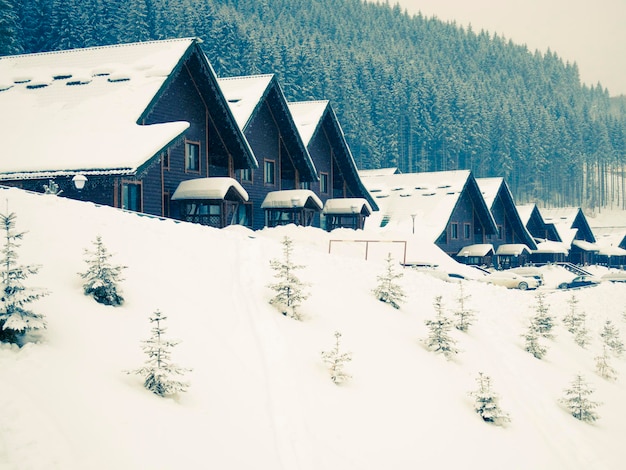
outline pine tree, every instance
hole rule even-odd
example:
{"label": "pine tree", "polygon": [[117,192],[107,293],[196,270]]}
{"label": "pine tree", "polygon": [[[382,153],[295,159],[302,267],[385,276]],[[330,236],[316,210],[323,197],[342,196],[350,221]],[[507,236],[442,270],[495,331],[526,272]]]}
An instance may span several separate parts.
{"label": "pine tree", "polygon": [[602,340],[604,345],[609,349],[617,356],[621,356],[624,350],[624,344],[620,337],[618,330],[611,320],[606,320],[604,325],[600,333],[600,336]]}
{"label": "pine tree", "polygon": [[472,297],[468,294],[465,294],[464,289],[464,284],[462,281],[459,285],[459,294],[457,298],[457,308],[454,312],[456,319],[455,327],[461,331],[467,331],[469,327],[473,322],[475,315],[473,310],[467,308],[467,301]]}
{"label": "pine tree", "polygon": [[526,334],[522,335],[525,340],[525,350],[531,354],[538,359],[542,359],[547,352],[547,347],[540,344],[540,340],[539,327],[535,321],[531,318]]}
{"label": "pine tree", "polygon": [[93,296],[96,301],[105,305],[117,306],[122,304],[124,299],[118,291],[118,283],[122,281],[121,272],[127,266],[117,265],[113,265],[109,262],[113,255],[109,253],[102,240],[99,234],[93,243],[95,247],[94,251],[84,250],[87,257],[86,262],[88,266],[88,271],[78,274],[87,281],[83,284],[84,294]]}
{"label": "pine tree", "polygon": [[609,364],[610,357],[607,345],[603,343],[603,350],[601,355],[595,357],[596,367],[596,372],[602,377],[609,380],[614,380],[617,376],[617,371]]}
{"label": "pine tree", "polygon": [[340,345],[341,333],[337,331],[334,335],[335,337],[335,347],[330,351],[321,353],[322,361],[328,366],[331,378],[334,383],[339,384],[351,378],[351,376],[346,373],[344,369],[345,364],[353,359],[350,352],[346,353],[340,353]]}
{"label": "pine tree", "polygon": [[14,212],[8,215],[0,214],[0,223],[5,232],[5,244],[1,251],[2,255],[0,271],[0,279],[2,283],[2,294],[0,308],[0,342],[19,343],[24,334],[31,330],[43,329],[47,326],[43,316],[26,308],[28,304],[48,294],[44,289],[26,287],[23,283],[29,276],[38,272],[41,266],[36,265],[19,265],[17,249],[21,245],[17,242],[22,239],[25,232],[16,232],[16,221],[17,217]]}
{"label": "pine tree", "polygon": [[572,294],[570,299],[566,300],[570,307],[569,311],[563,318],[563,323],[567,329],[570,333],[575,334],[579,326],[580,320],[580,314],[578,310],[578,304],[579,302],[575,294]]}
{"label": "pine tree", "polygon": [[499,398],[491,389],[491,382],[490,377],[480,372],[476,380],[479,386],[477,390],[469,393],[475,399],[474,408],[477,413],[481,416],[484,421],[500,425],[510,421],[509,415],[502,411],[498,404]]}
{"label": "pine tree", "polygon": [[275,271],[274,275],[277,282],[268,286],[271,289],[277,293],[270,301],[270,304],[274,305],[285,315],[300,321],[302,317],[298,309],[303,301],[307,299],[309,295],[305,291],[306,284],[299,279],[294,272],[305,267],[303,266],[294,264],[292,260],[293,246],[293,242],[290,238],[285,236],[282,243],[283,247],[283,260],[274,259],[270,261],[271,268]]}
{"label": "pine tree", "polygon": [[532,321],[536,324],[537,333],[544,338],[551,339],[553,338],[552,329],[554,325],[554,318],[550,315],[548,306],[545,301],[545,294],[539,291],[536,295],[536,313]]}
{"label": "pine tree", "polygon": [[559,401],[570,411],[574,417],[582,421],[588,422],[592,422],[599,418],[597,414],[594,410],[601,404],[591,400],[588,398],[593,392],[584,379],[582,375],[578,374],[572,382],[569,388],[565,390],[565,397]]}
{"label": "pine tree", "polygon": [[16,5],[12,0],[0,0],[0,56],[18,54],[22,52],[22,48],[20,44],[20,30],[18,22],[18,15]]}
{"label": "pine tree", "polygon": [[448,359],[459,352],[455,347],[456,341],[450,337],[449,333],[452,327],[452,321],[444,315],[444,310],[442,300],[442,296],[437,296],[434,300],[434,305],[436,316],[434,320],[426,320],[425,323],[429,330],[429,335],[426,339],[426,347],[430,350],[438,353],[442,353]]}
{"label": "pine tree", "polygon": [[583,312],[581,312],[579,324],[575,333],[574,340],[580,347],[585,348],[589,343],[591,338],[590,337],[588,330],[586,326],[586,314]]}
{"label": "pine tree", "polygon": [[191,370],[182,368],[171,362],[171,349],[179,343],[179,341],[167,340],[164,337],[166,329],[161,323],[168,319],[157,309],[149,320],[153,325],[151,330],[152,334],[151,338],[142,342],[143,344],[142,348],[148,357],[143,367],[135,370],[127,371],[127,373],[141,375],[144,379],[144,387],[161,397],[175,394],[179,392],[185,392],[190,384],[178,378]]}
{"label": "pine tree", "polygon": [[382,302],[388,303],[395,308],[399,309],[401,304],[405,298],[405,294],[401,286],[396,281],[404,276],[402,272],[396,273],[394,266],[394,260],[390,252],[386,259],[386,268],[384,274],[377,276],[378,285],[373,291],[376,298]]}

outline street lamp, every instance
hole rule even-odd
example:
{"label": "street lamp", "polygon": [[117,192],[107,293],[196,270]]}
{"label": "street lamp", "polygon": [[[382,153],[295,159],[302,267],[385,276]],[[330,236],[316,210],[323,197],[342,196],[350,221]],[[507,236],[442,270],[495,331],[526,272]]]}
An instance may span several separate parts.
{"label": "street lamp", "polygon": [[76,174],[72,179],[75,188],[79,191],[80,191],[84,188],[87,181],[88,181],[87,177],[81,174]]}
{"label": "street lamp", "polygon": [[412,222],[412,232],[414,235],[415,231],[415,218],[417,214],[411,214]]}

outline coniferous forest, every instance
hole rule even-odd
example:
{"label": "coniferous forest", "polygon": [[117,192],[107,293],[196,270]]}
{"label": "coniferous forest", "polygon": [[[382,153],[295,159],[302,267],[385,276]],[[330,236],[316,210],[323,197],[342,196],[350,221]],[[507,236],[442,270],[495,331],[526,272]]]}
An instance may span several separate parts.
{"label": "coniferous forest", "polygon": [[501,36],[418,15],[410,15],[398,7],[355,0],[58,0],[0,0],[0,55],[26,53],[197,35],[218,76],[276,73],[288,100],[329,99],[337,114],[359,169],[398,166],[403,172],[471,169],[477,177],[504,176],[519,203],[535,202],[543,206],[577,205],[590,209],[601,207],[626,207],[626,97],[611,97],[602,84],[582,85],[576,64],[563,61],[554,51],[532,51]]}

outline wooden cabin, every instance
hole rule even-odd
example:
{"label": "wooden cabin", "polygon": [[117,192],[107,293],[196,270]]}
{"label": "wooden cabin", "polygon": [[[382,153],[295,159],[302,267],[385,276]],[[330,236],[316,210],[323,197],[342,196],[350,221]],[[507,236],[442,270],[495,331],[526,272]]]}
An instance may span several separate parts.
{"label": "wooden cabin", "polygon": [[[253,171],[259,165],[219,88],[216,77],[196,38],[186,38],[13,56],[0,57],[0,136],[5,154],[21,156],[0,161],[0,183],[43,192],[43,185],[53,181],[65,196],[159,216],[184,218],[188,216],[180,203],[172,203],[172,196],[182,181],[215,176],[231,178],[239,171]],[[72,182],[78,174],[85,184],[79,190]]]}
{"label": "wooden cabin", "polygon": [[[302,186],[314,191],[325,205],[318,225],[329,230],[340,227],[353,228],[363,228],[364,223],[362,219],[378,208],[374,200],[364,186],[361,180],[353,157],[335,113],[329,101],[314,101],[292,102],[288,105],[298,130],[318,173],[318,181]],[[353,202],[357,205],[358,214],[353,211]],[[346,198],[352,199],[350,203],[341,200]]]}
{"label": "wooden cabin", "polygon": [[497,232],[496,224],[483,198],[476,181],[469,170],[446,171],[402,174],[395,171],[360,171],[363,183],[379,205],[379,211],[366,220],[366,227],[371,225],[389,230],[418,235],[433,242],[449,255],[453,257],[466,246],[487,243],[487,237]]}
{"label": "wooden cabin", "polygon": [[568,249],[568,261],[575,264],[584,265],[595,263],[595,256],[598,251],[595,237],[585,216],[581,208],[575,207],[566,207],[562,208],[544,208],[540,209],[541,214],[546,223],[553,224],[561,240]]}
{"label": "wooden cabin", "polygon": [[542,264],[566,261],[569,253],[569,247],[564,244],[554,224],[545,221],[537,206],[533,203],[529,204],[517,205],[516,208],[522,222],[535,241],[537,247],[531,251],[530,262],[536,264]]}
{"label": "wooden cabin", "polygon": [[268,194],[278,191],[300,189],[318,182],[318,174],[314,164],[301,138],[289,109],[283,92],[275,75],[261,75],[220,78],[218,82],[240,129],[260,163],[260,169],[243,169],[237,173],[237,179],[249,195],[250,200],[242,206],[246,209],[241,217],[245,224],[254,229],[262,228],[266,222],[266,215],[262,204]]}

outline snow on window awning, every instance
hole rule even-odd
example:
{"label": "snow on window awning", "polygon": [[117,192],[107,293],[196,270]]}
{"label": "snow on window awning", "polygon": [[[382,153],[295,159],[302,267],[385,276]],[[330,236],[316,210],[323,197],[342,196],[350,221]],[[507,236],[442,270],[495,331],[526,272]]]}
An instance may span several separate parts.
{"label": "snow on window awning", "polygon": [[498,246],[495,255],[499,255],[518,256],[524,253],[530,254],[530,249],[524,244],[505,244]]}
{"label": "snow on window awning", "polygon": [[473,244],[475,245],[470,245],[463,248],[457,253],[456,257],[482,257],[494,254],[493,245],[491,244]]}
{"label": "snow on window awning", "polygon": [[261,206],[262,209],[270,209],[274,208],[278,209],[295,208],[311,208],[320,211],[322,210],[323,204],[317,195],[311,190],[285,190],[283,191],[274,191],[267,194]]}
{"label": "snow on window awning", "polygon": [[323,210],[323,214],[362,214],[368,216],[372,213],[371,205],[363,198],[335,198],[333,199],[328,199],[325,204]]}
{"label": "snow on window awning", "polygon": [[247,193],[237,180],[227,177],[211,177],[207,178],[200,178],[188,180],[181,182],[172,196],[171,200],[233,200],[248,201],[249,197]]}
{"label": "snow on window awning", "polygon": [[578,248],[583,251],[592,252],[596,252],[600,249],[597,245],[597,244],[589,242],[582,240],[572,240],[572,245],[577,247]]}

